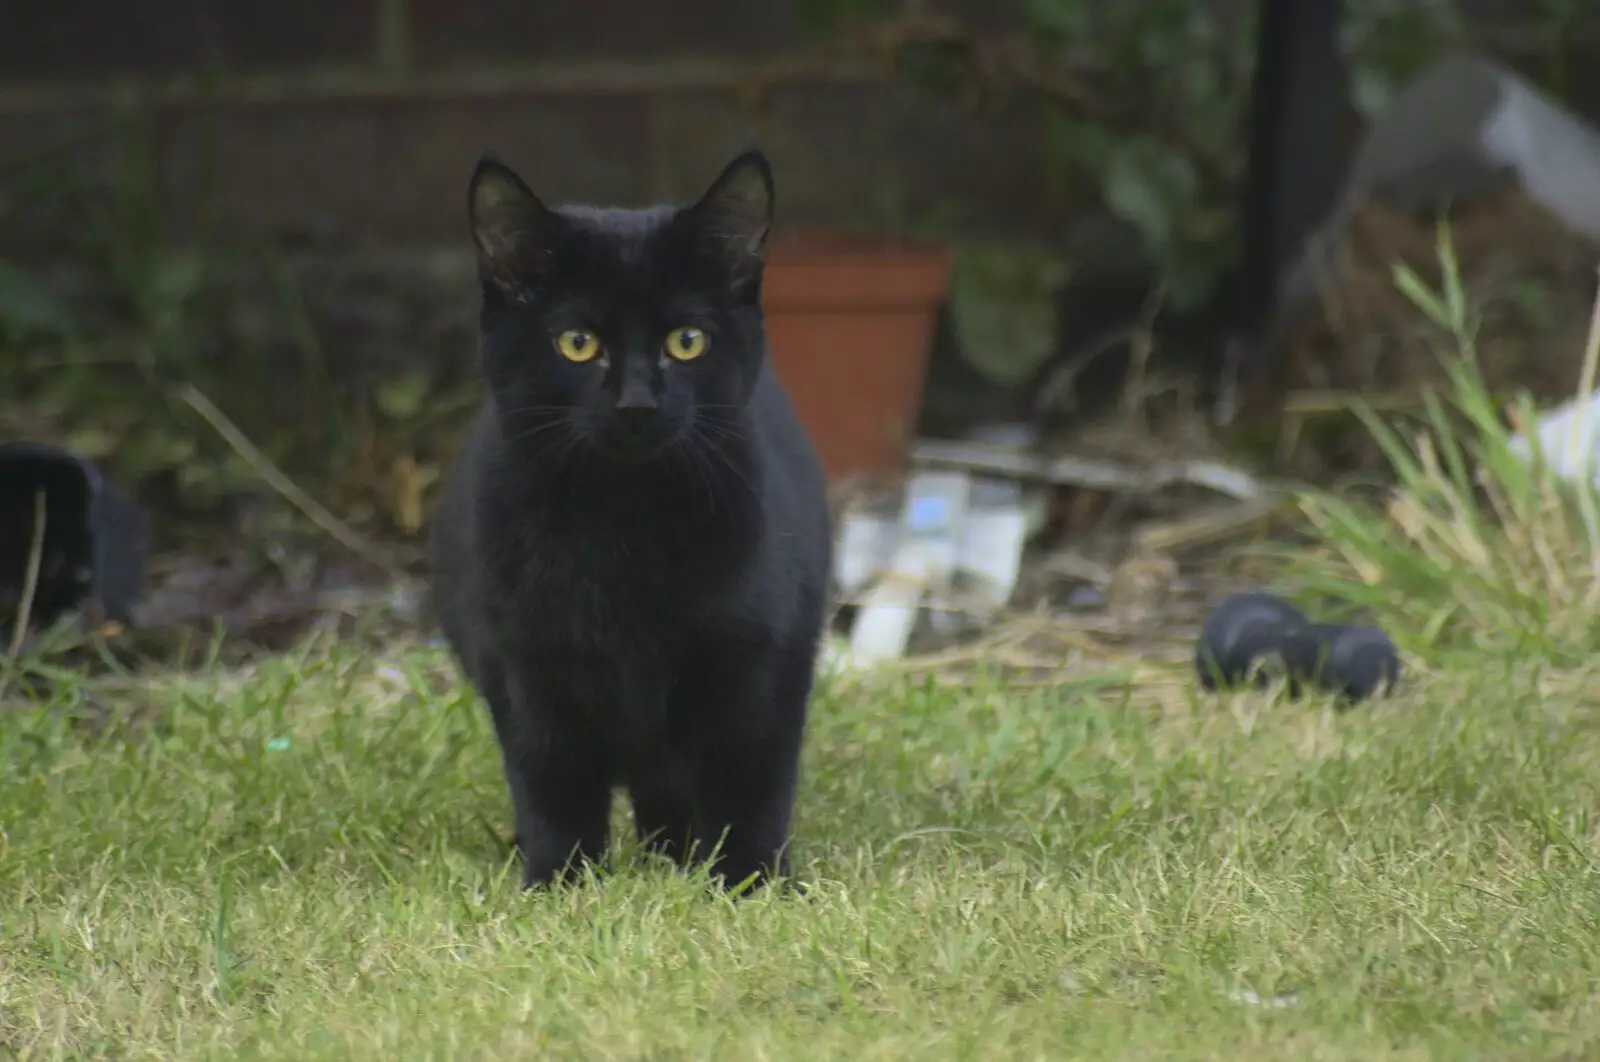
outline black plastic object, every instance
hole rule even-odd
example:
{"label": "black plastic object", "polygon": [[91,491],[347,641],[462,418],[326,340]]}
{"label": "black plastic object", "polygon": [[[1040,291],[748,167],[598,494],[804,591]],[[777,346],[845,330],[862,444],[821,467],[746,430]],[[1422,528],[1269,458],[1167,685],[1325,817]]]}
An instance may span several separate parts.
{"label": "black plastic object", "polygon": [[1302,683],[1337,692],[1352,700],[1364,699],[1398,681],[1401,669],[1398,651],[1385,633],[1377,627],[1313,623],[1295,606],[1270,594],[1255,592],[1233,595],[1218,604],[1205,621],[1197,641],[1196,665],[1201,683],[1208,690],[1237,685],[1247,677],[1256,662],[1273,655],[1281,659],[1288,674],[1291,693],[1298,694]]}
{"label": "black plastic object", "polygon": [[35,531],[36,496],[42,490],[45,501],[45,524],[38,581],[28,617],[30,626],[39,628],[80,607],[93,619],[128,623],[141,587],[148,528],[145,516],[132,502],[105,484],[96,465],[57,447],[36,443],[0,443],[0,633],[9,636],[23,595]]}
{"label": "black plastic object", "polygon": [[1309,621],[1302,612],[1286,601],[1266,593],[1244,593],[1228,597],[1216,606],[1207,617],[1200,633],[1196,650],[1196,664],[1202,684],[1209,690],[1236,685],[1245,679],[1255,662],[1274,653],[1282,654],[1284,636],[1287,631],[1305,626]]}

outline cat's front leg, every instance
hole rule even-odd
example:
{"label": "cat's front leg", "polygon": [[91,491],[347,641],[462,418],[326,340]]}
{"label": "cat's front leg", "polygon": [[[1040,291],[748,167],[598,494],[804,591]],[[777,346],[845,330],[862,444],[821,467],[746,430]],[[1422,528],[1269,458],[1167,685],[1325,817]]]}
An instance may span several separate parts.
{"label": "cat's front leg", "polygon": [[717,848],[711,872],[721,876],[725,887],[733,887],[753,877],[755,886],[789,874],[788,845],[798,759],[785,739],[739,749],[724,748],[705,762],[699,782],[702,809],[700,853]]}
{"label": "cat's front leg", "polygon": [[611,764],[603,746],[576,728],[564,725],[518,695],[515,685],[511,684],[510,726],[503,728],[502,741],[507,779],[513,802],[517,842],[523,861],[525,887],[542,886],[577,872],[584,862],[599,862],[607,848],[612,782]]}
{"label": "cat's front leg", "polygon": [[700,811],[698,837],[701,854],[720,844],[712,870],[723,877],[725,887],[733,887],[753,876],[757,885],[789,874],[788,844],[810,684],[809,661],[802,667],[777,654],[730,669],[717,669],[717,679],[700,686],[703,729],[695,758],[695,787]]}
{"label": "cat's front leg", "polygon": [[643,846],[680,864],[688,862],[694,846],[695,826],[693,776],[681,757],[669,751],[628,783],[639,840]]}

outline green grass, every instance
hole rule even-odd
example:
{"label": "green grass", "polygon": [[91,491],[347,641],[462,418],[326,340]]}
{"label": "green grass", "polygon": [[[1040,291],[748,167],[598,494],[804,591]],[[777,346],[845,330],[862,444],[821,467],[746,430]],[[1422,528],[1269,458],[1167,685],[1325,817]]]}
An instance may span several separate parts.
{"label": "green grass", "polygon": [[[1494,664],[1420,676],[1397,699],[1347,712],[1255,693],[1196,701],[1177,686],[1141,691],[876,684],[828,689],[815,704],[797,823],[797,872],[813,885],[805,897],[766,892],[735,904],[621,844],[610,872],[567,889],[525,895],[502,845],[509,821],[492,730],[437,651],[414,647],[376,656],[336,645],[117,696],[68,686],[54,702],[0,717],[0,1058],[221,1058],[898,1059],[1215,1058],[1420,1059],[1592,1057],[1600,1048],[1599,710],[1594,675]],[[128,725],[73,724],[91,701],[138,717]]]}
{"label": "green grass", "polygon": [[[1407,650],[1409,675],[1396,698],[1339,713],[1326,701],[1287,702],[1273,692],[1197,698],[1191,676],[1142,667],[1139,687],[1089,680],[1045,689],[884,679],[830,684],[815,701],[794,843],[805,895],[770,890],[736,903],[639,853],[623,831],[609,869],[571,888],[524,894],[504,841],[509,825],[497,748],[484,714],[437,649],[320,644],[248,667],[139,683],[62,679],[50,702],[0,714],[0,1057],[746,1060],[883,1059],[1570,1059],[1600,1057],[1600,499],[1509,453],[1508,435],[1470,368],[1472,325],[1445,246],[1443,293],[1405,285],[1453,343],[1451,389],[1407,429],[1366,417],[1392,463],[1398,488],[1376,502],[1327,491],[1300,499],[1318,540],[1289,576],[1304,594],[1370,610]],[[1594,386],[1600,335],[1589,344],[1580,393]]]}

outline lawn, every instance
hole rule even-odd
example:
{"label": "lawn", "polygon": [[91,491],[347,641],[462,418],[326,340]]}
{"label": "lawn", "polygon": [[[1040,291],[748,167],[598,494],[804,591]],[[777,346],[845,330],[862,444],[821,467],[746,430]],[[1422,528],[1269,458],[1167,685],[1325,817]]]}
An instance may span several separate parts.
{"label": "lawn", "polygon": [[[135,682],[59,675],[47,700],[0,715],[0,1052],[16,1058],[771,1060],[1252,1059],[1574,1059],[1600,1056],[1600,495],[1559,480],[1538,449],[1517,457],[1502,414],[1471,373],[1470,324],[1458,283],[1436,298],[1410,278],[1420,306],[1455,339],[1450,391],[1401,431],[1365,417],[1391,461],[1395,490],[1367,500],[1347,490],[1301,496],[1311,539],[1290,566],[1307,595],[1365,609],[1406,651],[1408,674],[1396,696],[1341,712],[1327,699],[1287,700],[1279,689],[1201,697],[1187,668],[1148,659],[1125,680],[1077,672],[1044,686],[973,677],[828,679],[815,698],[793,844],[806,889],[762,891],[736,902],[641,854],[628,839],[624,808],[610,869],[567,888],[524,894],[507,845],[509,815],[491,726],[437,647],[320,641],[249,666]],[[1600,311],[1579,390],[1588,396],[1600,366]]]}
{"label": "lawn", "polygon": [[[1396,698],[1340,714],[1326,701],[1291,702],[1270,692],[1201,698],[1181,673],[1165,684],[1007,689],[996,679],[945,686],[920,679],[829,685],[814,704],[795,845],[806,894],[767,892],[733,903],[621,843],[603,876],[551,893],[523,893],[503,842],[509,819],[491,727],[437,649],[413,645],[377,655],[348,646],[318,644],[242,671],[176,679],[116,695],[79,686],[0,722],[0,1050],[15,1058],[444,1058],[681,1059],[1578,1058],[1600,1053],[1600,874],[1596,874],[1600,723],[1595,674],[1478,660],[1416,676]],[[109,711],[131,722],[87,727],[70,719]]]}

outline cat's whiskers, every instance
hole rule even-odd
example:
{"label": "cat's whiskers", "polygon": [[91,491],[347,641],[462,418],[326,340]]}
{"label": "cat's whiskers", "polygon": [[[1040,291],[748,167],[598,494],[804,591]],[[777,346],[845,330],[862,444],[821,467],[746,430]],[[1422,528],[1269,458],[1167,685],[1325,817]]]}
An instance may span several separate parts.
{"label": "cat's whiskers", "polygon": [[551,452],[544,457],[551,466],[565,466],[564,478],[569,492],[567,499],[568,504],[582,503],[582,496],[572,496],[571,491],[587,491],[586,469],[593,454],[591,447],[582,445],[585,440],[580,432],[574,429],[567,435],[560,438]]}
{"label": "cat's whiskers", "polygon": [[[732,459],[726,451],[726,444],[731,443],[740,446],[751,446],[755,444],[753,439],[737,424],[712,418],[702,418],[696,422],[696,437],[709,444],[718,454],[731,463]],[[755,493],[753,485],[750,490]]]}
{"label": "cat's whiskers", "polygon": [[712,457],[738,480],[753,498],[759,498],[760,493],[733,457],[721,443],[733,440],[743,441],[744,436],[736,434],[709,435],[705,429],[709,427],[724,428],[709,419],[697,419],[691,423],[690,435],[698,445],[690,446],[713,471],[717,469]]}
{"label": "cat's whiskers", "polygon": [[680,452],[688,458],[688,463],[705,489],[709,515],[715,516],[717,505],[717,494],[713,474],[714,470],[705,456],[699,452],[696,439],[692,431],[674,438],[667,448],[669,452]]}
{"label": "cat's whiskers", "polygon": [[547,419],[526,429],[516,432],[506,438],[509,443],[524,443],[541,434],[555,430],[564,429],[573,436],[577,436],[578,432],[570,420],[565,417]]}
{"label": "cat's whiskers", "polygon": [[536,413],[559,414],[565,414],[570,412],[572,407],[568,405],[532,405],[513,409],[500,411],[500,417],[516,417]]}
{"label": "cat's whiskers", "polygon": [[723,420],[713,417],[698,418],[696,426],[707,429],[714,429],[716,433],[714,438],[720,441],[733,441],[741,443],[752,443],[751,439],[743,430],[742,426],[737,422],[729,420]]}

